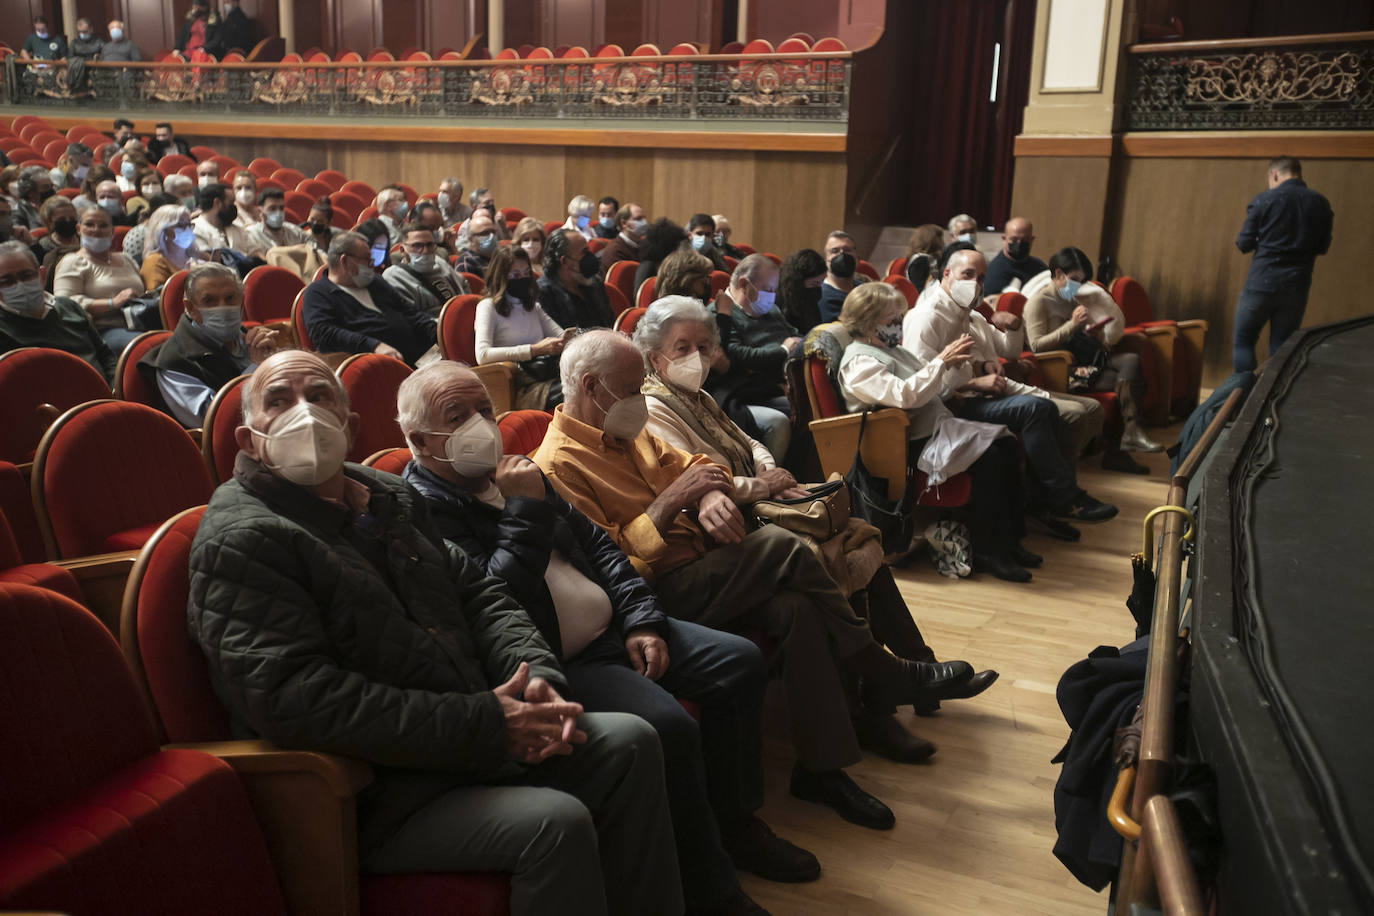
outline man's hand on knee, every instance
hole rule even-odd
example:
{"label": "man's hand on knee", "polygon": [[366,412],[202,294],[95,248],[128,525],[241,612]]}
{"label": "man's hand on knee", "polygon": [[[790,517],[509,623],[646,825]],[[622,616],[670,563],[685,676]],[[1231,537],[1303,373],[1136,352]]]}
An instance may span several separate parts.
{"label": "man's hand on knee", "polygon": [[703,497],[698,505],[698,521],[706,533],[719,543],[732,544],[741,542],[747,533],[746,523],[740,510],[730,498],[720,491],[710,491]]}
{"label": "man's hand on knee", "polygon": [[541,678],[530,679],[528,663],[521,662],[513,677],[493,690],[502,705],[511,755],[527,764],[535,764],[551,756],[572,754],[572,744],[586,743],[587,735],[576,727],[576,719],[584,711],[580,704],[564,701],[554,688]]}

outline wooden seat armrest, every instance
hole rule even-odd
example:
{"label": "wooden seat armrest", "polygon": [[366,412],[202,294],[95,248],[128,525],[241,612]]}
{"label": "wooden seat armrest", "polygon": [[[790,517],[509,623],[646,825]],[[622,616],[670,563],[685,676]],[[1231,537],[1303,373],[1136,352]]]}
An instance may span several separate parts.
{"label": "wooden seat armrest", "polygon": [[494,363],[481,364],[471,367],[473,372],[482,380],[491,398],[494,412],[503,413],[514,409],[515,394],[514,383],[518,366],[513,362],[503,361]]}
{"label": "wooden seat armrest", "polygon": [[1186,319],[1177,321],[1177,327],[1180,331],[1197,329],[1206,332],[1209,328],[1209,322],[1205,319]]}
{"label": "wooden seat armrest", "polygon": [[266,741],[227,741],[171,745],[210,753],[227,762],[240,778],[261,828],[290,913],[294,916],[323,913],[357,916],[360,910],[355,794],[372,780],[372,767],[361,761],[322,753],[278,749]]}
{"label": "wooden seat armrest", "polygon": [[1045,379],[1047,390],[1059,392],[1067,392],[1069,366],[1072,364],[1072,354],[1066,350],[1050,350],[1034,354],[1036,361]]}
{"label": "wooden seat armrest", "polygon": [[124,590],[140,551],[136,550],[127,550],[74,558],[49,560],[52,564],[68,570],[76,580],[86,600],[86,605],[110,630],[118,638]]}
{"label": "wooden seat armrest", "polygon": [[[863,458],[865,466],[873,475],[889,480],[890,494],[895,499],[905,478],[908,417],[904,411],[896,408],[885,408],[869,413],[863,439]],[[847,414],[842,416],[811,420],[808,425],[816,445],[823,476],[828,477],[831,473],[847,474],[852,466],[862,418],[862,414]]]}

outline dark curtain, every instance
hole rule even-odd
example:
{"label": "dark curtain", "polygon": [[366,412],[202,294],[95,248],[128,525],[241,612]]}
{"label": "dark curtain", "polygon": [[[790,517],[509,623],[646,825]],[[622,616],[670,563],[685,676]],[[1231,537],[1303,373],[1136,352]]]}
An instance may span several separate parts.
{"label": "dark curtain", "polygon": [[[913,113],[916,142],[910,166],[911,188],[907,211],[911,225],[933,222],[943,226],[955,213],[968,212],[983,225],[1001,226],[1009,216],[1013,169],[1013,143],[1020,130],[1028,97],[1035,14],[1035,0],[966,0],[950,3],[921,3],[917,14],[916,47],[920,48]],[[991,101],[995,46],[1001,42],[996,103]]]}

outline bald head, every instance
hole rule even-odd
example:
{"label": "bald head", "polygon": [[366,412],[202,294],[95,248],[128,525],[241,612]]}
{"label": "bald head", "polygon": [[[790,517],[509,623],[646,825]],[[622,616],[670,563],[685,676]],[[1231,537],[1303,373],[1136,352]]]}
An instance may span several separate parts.
{"label": "bald head", "polygon": [[265,432],[275,417],[291,407],[299,399],[313,400],[329,407],[343,420],[349,416],[348,396],[338,378],[324,361],[314,353],[302,350],[282,350],[264,360],[243,385],[242,404],[244,426]]}

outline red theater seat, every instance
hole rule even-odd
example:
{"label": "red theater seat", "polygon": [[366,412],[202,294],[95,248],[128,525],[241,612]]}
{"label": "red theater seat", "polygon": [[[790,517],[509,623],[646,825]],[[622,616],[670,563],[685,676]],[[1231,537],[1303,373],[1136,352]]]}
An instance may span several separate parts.
{"label": "red theater seat", "polygon": [[232,477],[234,465],[239,449],[235,436],[235,429],[242,424],[241,397],[247,376],[240,376],[225,384],[212,400],[203,419],[201,452],[215,484],[223,483]]}
{"label": "red theater seat", "polygon": [[159,298],[159,307],[164,329],[175,330],[181,316],[185,312],[184,292],[188,271],[183,269],[173,274],[163,286]]}
{"label": "red theater seat", "polygon": [[7,523],[16,548],[19,563],[39,563],[47,558],[42,536],[33,507],[30,483],[25,474],[13,463],[0,460],[0,514]]}
{"label": "red theater seat", "polygon": [[139,547],[155,526],[182,509],[207,501],[213,486],[196,443],[174,419],[146,405],[116,400],[99,400],[80,405],[62,414],[45,435],[36,453],[33,470],[34,504],[50,558],[73,558]]}
{"label": "red theater seat", "polygon": [[494,411],[499,414],[510,410],[514,402],[515,363],[501,362],[478,365],[475,353],[475,317],[477,305],[482,297],[476,293],[451,298],[440,312],[438,332],[438,344],[442,357],[467,364],[483,382],[492,401]]}
{"label": "red theater seat", "polygon": [[508,455],[529,455],[541,444],[553,415],[541,410],[517,410],[501,415],[497,421],[502,437],[504,453]]}
{"label": "red theater seat", "polygon": [[405,440],[396,421],[396,395],[400,386],[412,371],[405,363],[394,358],[374,353],[353,354],[339,366],[336,373],[349,397],[351,409],[361,417],[347,459],[358,462],[381,449],[404,445]]}
{"label": "red theater seat", "polygon": [[656,281],[656,277],[651,276],[641,283],[635,297],[635,305],[639,308],[646,308],[655,300]]}
{"label": "red theater seat", "polygon": [[41,348],[21,348],[0,354],[0,460],[21,464],[31,461],[41,438],[53,421],[64,411],[83,402],[109,398],[112,391],[100,373],[80,358],[60,350]]}
{"label": "red theater seat", "polygon": [[297,295],[304,289],[304,283],[294,274],[285,268],[263,265],[251,270],[244,280],[244,313],[247,320],[264,323],[290,320],[292,303]]}
{"label": "red theater seat", "polygon": [[625,260],[613,263],[606,273],[605,278],[606,286],[617,288],[628,302],[635,299],[634,277],[640,262],[632,260]]}
{"label": "red theater seat", "polygon": [[188,749],[161,749],[146,704],[112,637],[95,617],[65,596],[23,584],[0,587],[0,757],[0,909],[128,916],[151,913],[203,913],[284,916],[287,912],[268,851],[242,783],[228,764],[211,755]]}
{"label": "red theater seat", "polygon": [[389,447],[375,452],[362,461],[362,465],[381,471],[397,475],[401,475],[412,456],[408,447]]}
{"label": "red theater seat", "polygon": [[639,321],[647,311],[647,307],[635,307],[622,312],[616,319],[614,325],[615,330],[627,336],[632,336]]}
{"label": "red theater seat", "polygon": [[117,399],[140,403],[161,410],[163,405],[162,399],[154,384],[142,375],[137,367],[138,362],[151,350],[171,337],[172,331],[156,330],[143,333],[129,343],[121,353],[117,362],[114,394]]}

